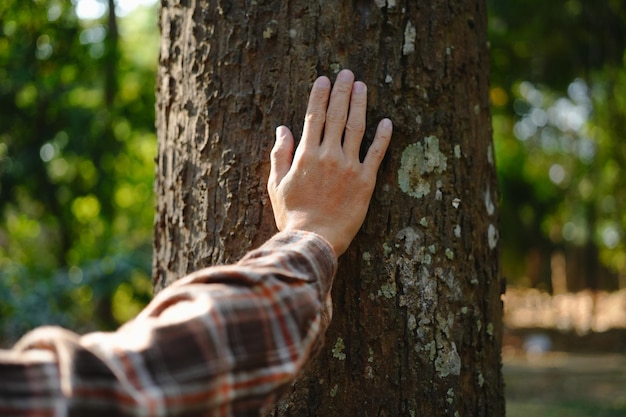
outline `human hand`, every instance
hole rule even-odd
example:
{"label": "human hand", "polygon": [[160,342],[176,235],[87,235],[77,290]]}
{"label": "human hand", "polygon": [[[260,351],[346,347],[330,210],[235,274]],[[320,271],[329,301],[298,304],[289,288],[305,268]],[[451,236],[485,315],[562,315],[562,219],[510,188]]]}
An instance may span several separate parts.
{"label": "human hand", "polygon": [[362,164],[359,158],[359,152],[366,124],[367,88],[363,82],[354,82],[353,72],[343,69],[338,75],[332,93],[330,80],[323,76],[316,79],[310,94],[301,141],[294,153],[294,136],[286,126],[279,126],[276,130],[276,141],[271,153],[271,169],[268,181],[268,189],[278,230],[302,230],[314,232],[325,238],[332,246],[337,256],[344,253],[364,221],[376,181],[376,175],[392,136],[392,122],[385,118],[379,123],[374,139]]}

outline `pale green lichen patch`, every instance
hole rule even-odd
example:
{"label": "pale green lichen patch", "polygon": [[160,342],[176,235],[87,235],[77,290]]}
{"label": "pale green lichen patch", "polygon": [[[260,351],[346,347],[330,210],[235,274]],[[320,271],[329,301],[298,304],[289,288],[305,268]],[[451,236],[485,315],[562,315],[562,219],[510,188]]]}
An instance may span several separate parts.
{"label": "pale green lichen patch", "polygon": [[456,144],[454,147],[454,154],[457,159],[460,159],[462,155],[461,149],[460,145]]}
{"label": "pale green lichen patch", "polygon": [[440,151],[439,144],[439,139],[434,136],[429,136],[424,139],[424,143],[413,143],[406,147],[401,158],[401,165],[398,171],[398,180],[401,190],[412,197],[421,198],[427,195],[431,192],[431,183],[426,179],[425,175],[431,173],[440,174],[447,169],[447,157]]}
{"label": "pale green lichen patch", "polygon": [[383,296],[386,298],[390,299],[395,297],[397,292],[396,291],[396,287],[395,282],[389,282],[382,285],[378,293],[379,296]]}
{"label": "pale green lichen patch", "polygon": [[415,48],[416,34],[417,34],[416,29],[412,24],[410,20],[408,20],[406,25],[404,33],[404,39],[402,51],[403,55],[407,55],[411,54],[415,52]]}
{"label": "pale green lichen patch", "polygon": [[344,340],[340,337],[338,337],[336,342],[332,350],[333,356],[334,357],[342,361],[346,359],[346,355],[344,351],[345,347]]}
{"label": "pale green lichen patch", "polygon": [[430,360],[432,361],[435,359],[436,355],[436,343],[433,341],[430,342],[424,345],[423,350],[428,353]]}
{"label": "pale green lichen patch", "polygon": [[446,248],[445,251],[445,255],[449,260],[453,260],[454,259],[454,255],[453,251],[449,248]]}
{"label": "pale green lichen patch", "polygon": [[406,254],[413,257],[417,255],[421,246],[421,242],[423,241],[423,233],[416,230],[410,227],[406,227],[398,232],[396,235],[397,242],[395,246],[398,248],[400,247],[399,243],[403,241],[403,246]]}
{"label": "pale green lichen patch", "polygon": [[454,342],[450,342],[450,343],[442,346],[437,352],[437,357],[435,360],[435,369],[441,378],[444,378],[450,375],[460,375],[461,365],[461,360]]}
{"label": "pale green lichen patch", "polygon": [[438,200],[442,200],[443,196],[442,190],[441,190],[443,186],[443,182],[441,180],[437,180],[436,184],[436,188],[435,199]]}
{"label": "pale green lichen patch", "polygon": [[449,290],[448,295],[451,299],[460,300],[463,298],[461,288],[455,280],[454,273],[454,268],[445,268],[447,269],[439,268],[435,268],[435,275],[437,276],[441,283],[445,284]]}
{"label": "pale green lichen patch", "polygon": [[447,392],[447,401],[450,405],[451,404],[454,402],[454,391],[451,387]]}
{"label": "pale green lichen patch", "polygon": [[422,217],[420,220],[420,225],[422,225],[424,227],[428,227],[428,225],[429,223],[427,218],[426,217]]}
{"label": "pale green lichen patch", "polygon": [[494,214],[495,210],[495,206],[491,198],[489,186],[487,188],[484,195],[484,199],[485,205],[487,212],[488,215],[491,216]]}
{"label": "pale green lichen patch", "polygon": [[364,252],[362,255],[362,259],[368,264],[370,264],[371,258],[371,254],[368,252]]}
{"label": "pale green lichen patch", "polygon": [[278,28],[278,24],[276,20],[272,20],[267,23],[265,28],[263,32],[263,38],[266,39],[270,39],[276,36]]}
{"label": "pale green lichen patch", "polygon": [[415,330],[417,327],[417,322],[416,318],[414,314],[410,314],[407,320],[407,328],[411,331]]}
{"label": "pale green lichen patch", "polygon": [[331,390],[330,391],[330,395],[331,397],[335,397],[337,395],[338,389],[338,384],[335,384]]}
{"label": "pale green lichen patch", "polygon": [[490,249],[495,249],[497,245],[498,239],[498,231],[494,225],[490,224],[488,227],[488,244]]}

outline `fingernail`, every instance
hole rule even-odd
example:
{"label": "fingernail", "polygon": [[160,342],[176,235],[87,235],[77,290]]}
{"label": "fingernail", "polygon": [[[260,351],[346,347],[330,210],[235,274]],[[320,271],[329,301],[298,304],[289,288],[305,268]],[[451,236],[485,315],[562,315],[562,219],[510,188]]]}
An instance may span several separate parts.
{"label": "fingernail", "polygon": [[386,118],[384,118],[381,122],[381,127],[386,128],[390,128],[392,127],[392,123],[390,119]]}
{"label": "fingernail", "polygon": [[366,89],[366,84],[362,82],[358,81],[354,83],[353,88],[353,92],[357,93],[361,93],[365,91]]}
{"label": "fingernail", "polygon": [[315,84],[319,87],[325,87],[330,88],[331,83],[329,79],[327,77],[323,76],[320,76],[315,82]]}
{"label": "fingernail", "polygon": [[276,127],[275,131],[276,137],[276,139],[282,138],[284,135],[284,127],[285,126],[281,125],[277,127]]}
{"label": "fingernail", "polygon": [[352,72],[349,70],[345,69],[341,71],[340,71],[337,77],[338,80],[345,81],[351,81],[353,77]]}

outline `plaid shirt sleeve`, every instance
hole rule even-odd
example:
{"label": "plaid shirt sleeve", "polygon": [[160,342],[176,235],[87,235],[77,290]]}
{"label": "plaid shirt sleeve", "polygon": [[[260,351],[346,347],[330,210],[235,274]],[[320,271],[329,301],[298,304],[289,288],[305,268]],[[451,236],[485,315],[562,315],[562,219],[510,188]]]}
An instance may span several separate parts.
{"label": "plaid shirt sleeve", "polygon": [[315,234],[303,232],[278,233],[259,249],[251,252],[235,265],[208,268],[189,275],[160,292],[141,314],[115,332],[92,333],[81,337],[69,331],[53,327],[39,328],[26,335],[9,351],[0,351],[0,415],[23,416],[259,416],[272,405],[281,389],[291,382],[318,347],[330,319],[330,289],[336,268],[336,258],[329,244]]}

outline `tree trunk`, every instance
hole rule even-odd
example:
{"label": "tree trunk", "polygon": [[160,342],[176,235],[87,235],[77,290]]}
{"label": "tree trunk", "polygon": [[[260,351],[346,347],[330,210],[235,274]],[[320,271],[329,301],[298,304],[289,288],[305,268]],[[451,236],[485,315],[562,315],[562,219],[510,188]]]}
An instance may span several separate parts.
{"label": "tree trunk", "polygon": [[332,75],[347,67],[369,86],[368,135],[371,140],[377,122],[386,115],[394,121],[394,133],[365,224],[340,264],[333,291],[334,317],[324,350],[273,413],[278,416],[504,416],[500,351],[501,341],[501,313],[497,219],[498,195],[492,146],[488,94],[488,54],[485,0],[410,2],[356,0],[349,2],[299,0],[201,1],[162,1],[161,16],[162,40],[158,89],[157,120],[159,147],[157,182],[158,209],[155,226],[154,284],[157,291],[189,271],[209,265],[233,261],[274,234],[272,211],[265,191],[274,127],[283,123],[300,133],[310,87],[317,75]]}

